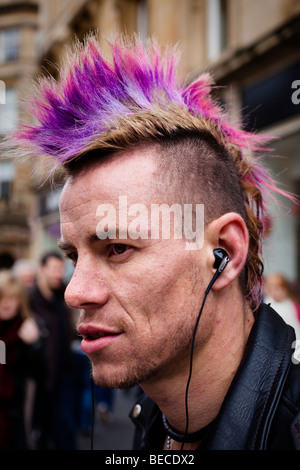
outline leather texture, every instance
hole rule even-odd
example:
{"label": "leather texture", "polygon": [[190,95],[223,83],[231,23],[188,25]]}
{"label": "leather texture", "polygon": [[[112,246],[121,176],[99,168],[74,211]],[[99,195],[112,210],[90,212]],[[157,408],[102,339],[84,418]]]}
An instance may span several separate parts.
{"label": "leather texture", "polygon": [[[295,334],[293,328],[285,324],[281,317],[269,306],[262,304],[257,313],[256,319],[248,340],[242,361],[234,378],[217,417],[205,442],[201,446],[201,450],[300,450],[300,365],[292,360],[293,350],[292,346],[295,340]],[[155,403],[144,394],[139,400],[141,411],[137,417],[133,417],[133,411],[130,415],[137,427],[134,442],[133,449],[155,450],[151,441],[151,429],[160,419],[161,413]]]}

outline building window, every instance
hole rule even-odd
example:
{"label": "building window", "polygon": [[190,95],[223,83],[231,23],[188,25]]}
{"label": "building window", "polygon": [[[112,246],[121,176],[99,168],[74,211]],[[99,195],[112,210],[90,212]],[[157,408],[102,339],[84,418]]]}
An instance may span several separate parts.
{"label": "building window", "polygon": [[16,60],[19,56],[19,30],[14,28],[10,29],[7,29],[0,32],[0,63],[4,63],[8,61]]}
{"label": "building window", "polygon": [[4,199],[8,200],[10,198],[11,192],[12,182],[14,178],[14,167],[11,161],[3,161],[1,162],[0,163],[0,199]]}
{"label": "building window", "polygon": [[17,96],[16,92],[14,88],[6,88],[5,93],[5,100],[4,104],[0,104],[0,136],[16,128],[17,124],[18,116],[17,100]]}
{"label": "building window", "polygon": [[147,0],[140,0],[138,1],[137,14],[137,30],[140,36],[141,40],[145,43],[148,37],[148,17]]}
{"label": "building window", "polygon": [[218,59],[222,52],[226,49],[227,45],[227,0],[206,0],[207,18],[207,54],[209,61],[214,61]]}

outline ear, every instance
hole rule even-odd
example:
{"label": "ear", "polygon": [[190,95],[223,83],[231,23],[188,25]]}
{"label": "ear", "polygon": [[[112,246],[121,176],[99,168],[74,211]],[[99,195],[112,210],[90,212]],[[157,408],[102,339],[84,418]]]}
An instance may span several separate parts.
{"label": "ear", "polygon": [[207,240],[210,245],[212,256],[211,267],[213,275],[213,268],[214,260],[213,249],[219,247],[225,249],[229,256],[229,262],[224,270],[215,283],[212,289],[220,290],[232,283],[240,274],[246,262],[248,253],[249,241],[249,235],[247,227],[243,219],[239,214],[233,212],[231,213],[227,213],[209,223],[207,227]]}

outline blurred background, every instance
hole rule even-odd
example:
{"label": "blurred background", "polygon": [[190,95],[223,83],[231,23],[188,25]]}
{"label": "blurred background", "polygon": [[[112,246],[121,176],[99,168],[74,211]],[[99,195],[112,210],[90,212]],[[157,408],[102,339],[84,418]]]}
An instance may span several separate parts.
{"label": "blurred background", "polygon": [[[178,43],[181,51],[180,74],[190,82],[204,71],[209,70],[220,87],[220,98],[231,107],[232,118],[239,122],[244,118],[248,128],[280,137],[275,144],[275,152],[279,157],[266,162],[284,188],[300,194],[300,90],[300,81],[300,41],[300,0],[292,0],[179,0],[34,0],[28,1],[0,0],[0,135],[4,134],[26,118],[20,100],[30,89],[33,80],[40,74],[49,73],[56,76],[56,65],[63,61],[65,46],[77,36],[80,40],[91,30],[98,31],[104,50],[108,47],[99,34],[109,36],[114,32],[138,32],[143,39],[154,36],[161,45]],[[41,253],[56,246],[56,240],[59,235],[59,221],[58,204],[60,192],[59,176],[55,190],[43,181],[43,165],[33,174],[34,162],[13,164],[8,158],[0,161],[0,265],[11,265],[19,258],[38,259]],[[281,213],[275,205],[273,220],[265,250],[265,272],[281,271],[293,284],[300,278],[300,226],[299,209],[286,205]]]}
{"label": "blurred background", "polygon": [[[229,107],[232,119],[239,123],[244,122],[247,129],[278,137],[273,146],[276,157],[264,161],[284,189],[300,195],[300,0],[160,0],[0,0],[0,138],[23,122],[30,122],[24,112],[21,101],[31,90],[33,81],[41,74],[57,75],[57,67],[63,60],[66,46],[77,36],[80,40],[90,31],[96,31],[104,49],[109,54],[103,35],[109,38],[113,32],[137,32],[143,40],[153,36],[160,45],[178,44],[181,54],[179,76],[188,84],[204,71],[211,72],[218,87],[219,98]],[[62,180],[58,173],[54,188],[46,179],[43,163],[26,161],[13,162],[4,156],[0,161],[0,268],[11,269],[20,258],[37,263],[43,253],[56,248],[56,241],[60,235],[58,206]],[[299,302],[300,256],[300,209],[285,201],[283,207],[271,201],[274,216],[264,246],[265,274],[280,273],[288,282],[295,300]],[[66,279],[71,275],[72,269],[67,263],[64,270]]]}

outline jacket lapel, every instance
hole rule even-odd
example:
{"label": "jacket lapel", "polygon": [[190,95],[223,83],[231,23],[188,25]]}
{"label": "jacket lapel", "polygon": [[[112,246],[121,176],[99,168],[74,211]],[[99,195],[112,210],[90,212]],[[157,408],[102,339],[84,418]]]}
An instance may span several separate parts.
{"label": "jacket lapel", "polygon": [[232,450],[244,450],[265,449],[272,419],[280,398],[280,392],[284,385],[291,363],[291,345],[294,339],[294,333],[292,328],[286,326],[281,318],[270,306],[262,305],[257,314],[257,318],[250,334],[243,359],[226,397],[216,421],[214,431],[209,439],[207,449]]}

